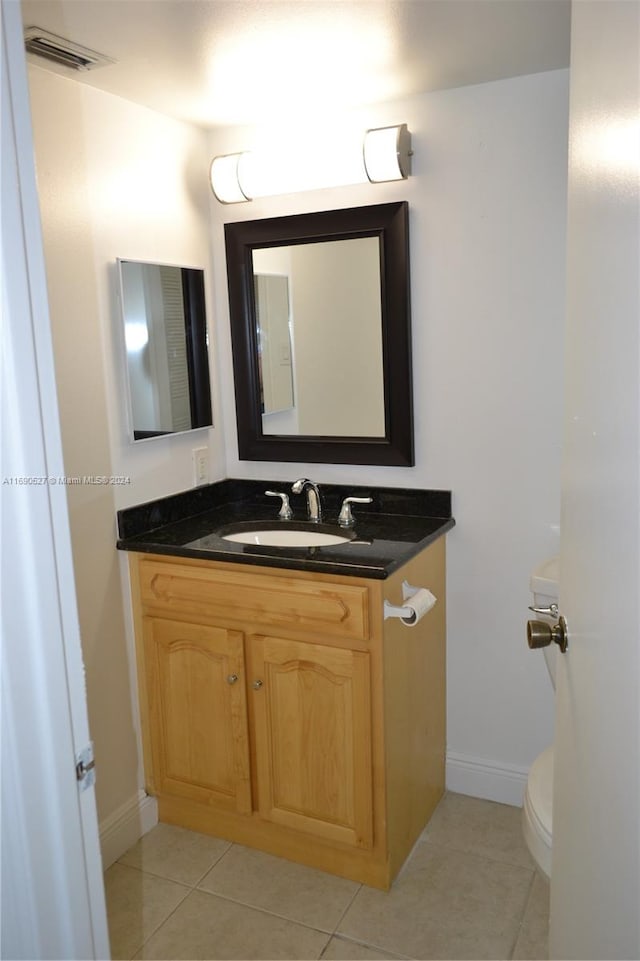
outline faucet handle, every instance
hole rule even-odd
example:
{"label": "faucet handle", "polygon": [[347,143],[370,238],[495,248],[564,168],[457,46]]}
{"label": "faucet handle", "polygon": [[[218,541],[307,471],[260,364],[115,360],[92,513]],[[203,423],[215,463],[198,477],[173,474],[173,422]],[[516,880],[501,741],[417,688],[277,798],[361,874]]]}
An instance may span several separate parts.
{"label": "faucet handle", "polygon": [[264,492],[266,496],[275,497],[281,497],[281,506],[278,515],[282,520],[290,520],[293,516],[293,512],[290,506],[288,494],[281,492],[268,490]]}
{"label": "faucet handle", "polygon": [[351,503],[361,503],[363,504],[372,503],[372,497],[353,497],[348,497],[343,500],[342,507],[339,514],[338,522],[341,527],[351,527],[356,523],[352,513],[351,508]]}

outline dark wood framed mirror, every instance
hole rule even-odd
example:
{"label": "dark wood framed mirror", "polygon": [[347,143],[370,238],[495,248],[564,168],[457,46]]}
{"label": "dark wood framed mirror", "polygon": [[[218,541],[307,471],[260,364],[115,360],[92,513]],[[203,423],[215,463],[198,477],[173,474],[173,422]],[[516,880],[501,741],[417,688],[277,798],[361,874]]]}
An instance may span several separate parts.
{"label": "dark wood framed mirror", "polygon": [[225,235],[239,454],[245,460],[410,466],[414,465],[410,307],[408,203],[397,202],[384,204],[225,224]]}

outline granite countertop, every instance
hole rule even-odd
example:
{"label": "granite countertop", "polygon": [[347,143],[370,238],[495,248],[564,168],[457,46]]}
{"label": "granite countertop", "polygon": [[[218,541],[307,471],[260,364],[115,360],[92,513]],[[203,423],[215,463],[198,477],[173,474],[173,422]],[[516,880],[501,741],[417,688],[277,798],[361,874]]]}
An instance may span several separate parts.
{"label": "granite countertop", "polygon": [[350,529],[355,538],[346,544],[310,548],[272,547],[240,544],[224,540],[217,532],[227,525],[253,521],[273,521],[274,527],[306,522],[306,495],[289,495],[294,514],[293,522],[278,519],[279,499],[265,497],[265,489],[291,492],[291,482],[229,479],[119,511],[117,516],[119,537],[117,547],[122,550],[370,578],[384,579],[454,526],[455,522],[451,515],[451,492],[443,491],[320,484],[323,507],[323,524],[337,529],[337,517],[343,498],[347,496],[372,496],[373,504],[354,505],[355,527]]}

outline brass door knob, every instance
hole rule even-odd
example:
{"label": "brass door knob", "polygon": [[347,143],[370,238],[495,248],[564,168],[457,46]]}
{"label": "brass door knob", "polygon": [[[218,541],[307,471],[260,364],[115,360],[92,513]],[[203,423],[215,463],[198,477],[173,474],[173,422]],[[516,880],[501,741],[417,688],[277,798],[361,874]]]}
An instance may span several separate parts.
{"label": "brass door knob", "polygon": [[228,684],[232,685],[236,683],[238,680],[238,675],[234,673],[227,676],[227,680]]}
{"label": "brass door knob", "polygon": [[259,679],[258,679],[253,682],[252,686],[255,690],[259,690],[263,685],[263,681]]}
{"label": "brass door knob", "polygon": [[557,624],[553,626],[543,621],[533,620],[528,621],[527,628],[527,635],[528,645],[530,649],[535,649],[547,647],[553,642],[558,645],[562,653],[566,652],[568,645],[568,631],[566,619],[561,615]]}

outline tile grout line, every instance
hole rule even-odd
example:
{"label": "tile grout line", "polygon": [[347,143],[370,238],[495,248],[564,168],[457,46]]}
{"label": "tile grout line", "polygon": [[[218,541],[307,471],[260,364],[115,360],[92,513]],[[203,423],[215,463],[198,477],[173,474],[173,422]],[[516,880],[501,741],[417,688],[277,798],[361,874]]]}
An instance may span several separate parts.
{"label": "tile grout line", "polygon": [[340,941],[366,948],[383,954],[392,955],[399,961],[418,961],[410,956],[394,951],[388,950],[387,948],[375,943],[353,937],[349,935],[340,933],[336,933],[331,937],[335,937]]}
{"label": "tile grout line", "polygon": [[136,955],[140,953],[151,939],[173,915],[189,896],[196,890],[198,890],[197,885],[221,859],[225,855],[232,845],[230,841],[227,848],[196,881],[193,885],[162,875],[149,871],[135,865],[126,864],[119,859],[115,862],[126,868],[137,870],[140,874],[155,878],[159,880],[164,880],[182,887],[186,888],[186,892],[179,901],[169,913],[150,933],[135,950],[129,961],[133,961]]}
{"label": "tile grout line", "polygon": [[408,957],[400,952],[387,952],[386,948],[372,942],[368,942],[356,939],[346,934],[338,932],[338,928],[341,923],[352,906],[357,896],[365,885],[360,883],[349,903],[346,907],[333,932],[331,938],[335,937],[340,940],[359,945],[383,953],[388,953],[395,954],[397,958],[401,958],[404,961],[412,961]]}
{"label": "tile grout line", "polygon": [[328,935],[330,939],[334,934],[324,928],[316,927],[303,921],[297,920],[264,908],[248,903],[218,892],[212,892],[202,888],[194,888],[192,893],[196,891],[214,898],[218,898],[224,901],[241,906],[268,916],[273,917],[324,935]]}
{"label": "tile grout line", "polygon": [[[482,854],[464,849],[448,843],[437,842],[428,836],[418,841],[412,850],[411,855],[414,854],[419,844],[427,844],[439,848],[470,856],[471,857],[490,861],[494,863],[517,868],[535,873],[535,866],[533,860],[529,866],[515,861],[510,861],[498,858],[490,854]],[[402,866],[405,867],[407,862]]]}
{"label": "tile grout line", "polygon": [[518,928],[513,944],[509,953],[509,961],[512,961],[521,933],[522,933],[527,910],[532,893],[535,882],[536,873],[534,869],[527,893],[521,918],[519,923]]}
{"label": "tile grout line", "polygon": [[328,941],[323,948],[322,953],[323,953],[358,893],[362,887],[362,883],[357,883],[357,887],[333,929],[319,928],[305,922],[280,914],[276,912],[230,896],[219,892],[213,892],[199,886],[204,878],[222,859],[230,851],[234,844],[232,841],[228,848],[194,886],[193,890],[197,890],[215,897],[219,897],[223,900],[253,909],[261,912],[269,916],[275,917],[323,934],[328,934]]}
{"label": "tile grout line", "polygon": [[189,888],[191,890],[195,890],[197,886],[202,880],[218,863],[227,853],[227,849],[213,861],[209,868],[206,869],[203,874],[198,876],[197,880],[193,883],[188,881],[178,879],[166,874],[161,874],[138,865],[128,863],[120,859],[113,863],[118,864],[126,868],[130,868],[148,876],[167,881]]}
{"label": "tile grout line", "polygon": [[340,916],[332,932],[332,936],[336,934],[338,928],[344,919],[347,913],[353,904],[357,896],[360,892],[363,886],[362,883],[358,883],[358,885],[353,895],[346,906],[344,910]]}
{"label": "tile grout line", "polygon": [[203,880],[222,860],[231,850],[234,845],[233,842],[228,842],[228,846],[215,860],[211,865],[198,879],[193,886],[192,890],[196,890]]}
{"label": "tile grout line", "polygon": [[149,935],[136,950],[129,961],[133,961],[134,957],[139,954],[150,940],[170,918],[184,902],[188,896],[192,893],[192,889],[187,889],[186,893],[159,925],[157,925]]}
{"label": "tile grout line", "polygon": [[336,935],[337,929],[357,896],[362,887],[362,883],[359,883],[351,898],[336,923],[331,934],[320,955],[320,959],[322,959],[328,946]]}
{"label": "tile grout line", "polygon": [[320,953],[318,956],[318,961],[322,961],[324,957],[326,951],[334,936],[333,934],[329,934],[326,943],[324,944]]}
{"label": "tile grout line", "polygon": [[208,891],[199,886],[202,881],[225,856],[234,845],[231,841],[227,848],[193,884],[176,880],[165,875],[160,875],[135,865],[125,864],[119,860],[115,862],[126,868],[130,868],[137,871],[141,874],[178,885],[187,889],[185,894],[171,911],[149,935],[136,950],[130,961],[137,955],[183,903],[190,894],[197,892],[232,903],[299,926],[327,936],[327,940],[323,947],[319,957],[323,954],[347,911],[353,902],[362,886],[360,883],[332,930],[315,927],[307,923],[220,893]]}

